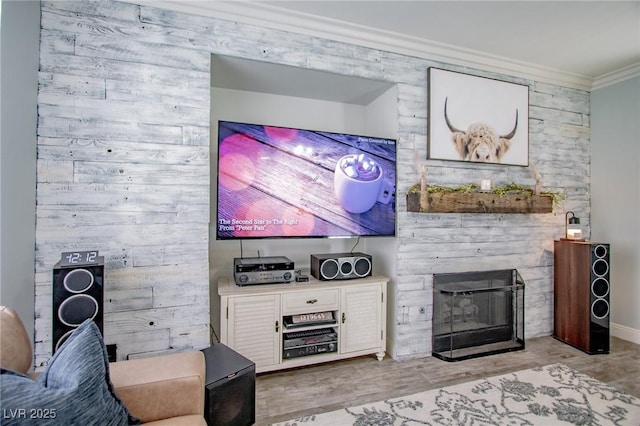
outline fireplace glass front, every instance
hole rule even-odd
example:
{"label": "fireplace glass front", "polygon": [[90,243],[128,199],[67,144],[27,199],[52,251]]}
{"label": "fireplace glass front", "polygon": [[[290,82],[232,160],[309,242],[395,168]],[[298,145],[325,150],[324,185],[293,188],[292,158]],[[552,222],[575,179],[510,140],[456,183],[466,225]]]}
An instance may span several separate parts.
{"label": "fireplace glass front", "polygon": [[434,274],[433,341],[432,355],[447,361],[455,361],[487,355],[524,349],[524,281],[516,269],[474,272]]}

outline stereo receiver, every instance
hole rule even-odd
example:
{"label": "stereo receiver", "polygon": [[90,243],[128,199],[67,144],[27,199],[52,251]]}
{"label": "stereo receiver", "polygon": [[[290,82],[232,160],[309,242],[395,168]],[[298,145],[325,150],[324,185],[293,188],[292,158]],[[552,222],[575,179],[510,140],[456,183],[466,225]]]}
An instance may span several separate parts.
{"label": "stereo receiver", "polygon": [[337,352],[338,338],[336,331],[332,328],[324,328],[283,334],[283,358],[288,359],[323,353]]}
{"label": "stereo receiver", "polygon": [[260,284],[279,283],[286,283],[291,282],[294,278],[294,262],[283,256],[278,256],[274,257],[234,258],[234,277],[236,284],[240,286]]}

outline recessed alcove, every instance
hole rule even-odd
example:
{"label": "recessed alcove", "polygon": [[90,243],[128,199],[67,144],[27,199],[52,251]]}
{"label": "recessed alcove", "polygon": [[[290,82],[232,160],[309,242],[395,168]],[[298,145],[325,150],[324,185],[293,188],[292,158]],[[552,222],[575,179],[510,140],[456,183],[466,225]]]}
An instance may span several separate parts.
{"label": "recessed alcove", "polygon": [[286,256],[293,260],[296,268],[308,271],[311,254],[346,252],[355,249],[373,255],[373,273],[394,277],[396,272],[396,238],[386,237],[331,239],[322,238],[264,239],[238,241],[216,240],[215,232],[217,201],[217,128],[219,120],[224,120],[391,138],[397,138],[398,116],[398,99],[396,83],[293,66],[221,55],[211,55],[211,223],[209,236],[212,318],[215,330],[219,331],[219,298],[217,294],[217,282],[219,278],[232,275],[234,257],[246,256]]}
{"label": "recessed alcove", "polygon": [[211,66],[211,87],[220,88],[310,99],[365,106],[373,102],[396,84],[349,75],[344,75],[305,68],[221,55],[212,55]]}

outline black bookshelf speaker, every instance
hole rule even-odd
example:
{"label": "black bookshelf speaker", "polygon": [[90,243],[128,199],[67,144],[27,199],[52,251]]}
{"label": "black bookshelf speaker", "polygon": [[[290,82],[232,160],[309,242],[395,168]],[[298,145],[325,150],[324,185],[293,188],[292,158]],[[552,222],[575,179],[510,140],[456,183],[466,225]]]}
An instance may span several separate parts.
{"label": "black bookshelf speaker", "polygon": [[605,354],[610,352],[610,292],[611,288],[610,275],[610,245],[585,241],[560,240],[555,242],[554,267],[554,337],[582,350],[590,354]]}
{"label": "black bookshelf speaker", "polygon": [[209,426],[249,426],[255,424],[255,363],[221,343],[217,343],[212,346],[201,351],[205,354],[206,370],[205,397],[205,420]]}
{"label": "black bookshelf speaker", "polygon": [[73,266],[74,265],[63,266],[56,264],[53,271],[53,317],[52,354],[56,351],[79,325],[87,319],[93,319],[102,334],[103,330],[103,305],[104,283],[104,262],[102,256],[96,263],[91,265]]}
{"label": "black bookshelf speaker", "polygon": [[316,254],[311,255],[311,273],[317,280],[340,280],[362,278],[372,275],[372,256],[364,253],[355,252],[355,253]]}

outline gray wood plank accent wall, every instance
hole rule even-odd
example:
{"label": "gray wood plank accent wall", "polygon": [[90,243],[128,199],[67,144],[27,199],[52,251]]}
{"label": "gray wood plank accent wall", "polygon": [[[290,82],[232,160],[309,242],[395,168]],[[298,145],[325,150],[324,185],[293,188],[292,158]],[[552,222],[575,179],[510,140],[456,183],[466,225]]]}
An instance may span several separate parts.
{"label": "gray wood plank accent wall", "polygon": [[[192,347],[201,348],[209,344],[210,306],[209,263],[210,161],[210,68],[211,54],[221,54],[391,82],[398,86],[398,233],[397,270],[392,278],[395,310],[388,323],[397,359],[429,355],[431,348],[431,290],[433,273],[491,269],[518,268],[526,282],[526,337],[549,335],[552,330],[552,241],[563,233],[565,210],[578,211],[588,232],[590,205],[590,141],[588,92],[368,48],[207,17],[201,17],[140,5],[107,1],[93,2],[42,2],[38,116],[36,262],[36,366],[42,366],[51,354],[52,268],[64,250],[98,249],[105,258],[105,340],[118,345],[118,359]],[[563,192],[567,199],[550,214],[423,214],[406,212],[405,191],[419,179],[414,158],[426,159],[427,127],[427,67],[433,66],[529,85],[530,167],[501,166],[427,160],[429,182],[446,185],[463,184],[490,177],[494,183],[534,184],[533,168],[541,174],[545,188]],[[420,313],[419,306],[428,306],[427,313]]]}

